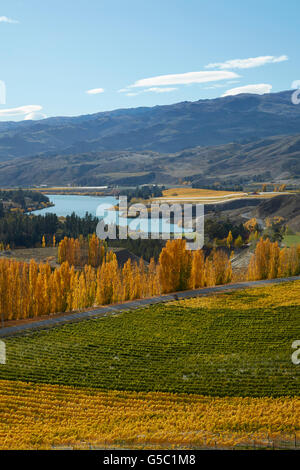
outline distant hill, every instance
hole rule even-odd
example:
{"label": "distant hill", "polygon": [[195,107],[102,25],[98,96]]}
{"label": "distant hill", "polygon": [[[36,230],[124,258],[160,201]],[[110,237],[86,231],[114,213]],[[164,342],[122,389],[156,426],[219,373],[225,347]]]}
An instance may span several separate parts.
{"label": "distant hill", "polygon": [[0,123],[0,161],[7,161],[13,158],[25,158],[37,155],[75,155],[95,152],[118,151],[128,151],[132,152],[149,151],[164,153],[175,153],[188,148],[226,144],[231,142],[244,143],[272,136],[296,134],[300,132],[300,106],[293,105],[291,101],[291,90],[279,93],[260,95],[246,94],[193,102],[183,102],[171,105],[118,110],[77,117],[55,117],[38,121],[6,122]]}
{"label": "distant hill", "polygon": [[0,186],[17,186],[37,184],[62,184],[73,183],[83,185],[99,185],[106,184],[135,185],[154,182],[159,183],[172,184],[178,182],[178,178],[187,178],[195,182],[201,182],[201,178],[205,178],[213,183],[216,178],[234,180],[245,177],[253,177],[269,172],[272,178],[300,178],[300,134],[291,136],[279,136],[266,138],[248,143],[232,143],[216,146],[195,147],[174,153],[161,153],[150,151],[114,151],[86,152],[75,154],[57,154],[18,158],[5,162],[0,162]]}
{"label": "distant hill", "polygon": [[293,195],[282,195],[272,198],[261,203],[256,210],[256,213],[258,217],[262,218],[278,216],[283,217],[288,224],[290,228],[299,231],[300,227],[300,194],[295,194]]}

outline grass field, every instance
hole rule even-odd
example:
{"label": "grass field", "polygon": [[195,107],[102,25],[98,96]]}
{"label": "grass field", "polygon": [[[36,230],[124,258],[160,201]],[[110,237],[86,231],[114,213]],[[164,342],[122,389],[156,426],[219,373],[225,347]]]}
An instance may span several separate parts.
{"label": "grass field", "polygon": [[13,259],[24,262],[30,263],[31,259],[33,259],[38,263],[49,263],[51,267],[55,267],[59,266],[57,259],[57,248],[53,247],[46,247],[44,248],[40,247],[38,248],[26,248],[12,249],[8,251],[0,252],[0,260],[2,256],[3,257]]}
{"label": "grass field", "polygon": [[171,188],[163,191],[163,196],[166,197],[191,197],[189,196],[198,197],[212,197],[236,195],[241,195],[245,193],[241,192],[228,191],[203,189],[193,188]]}
{"label": "grass field", "polygon": [[0,366],[0,449],[17,448],[47,448],[65,446],[76,447],[169,448],[251,447],[270,447],[284,444],[290,447],[300,444],[300,367],[291,362],[292,342],[300,338],[300,280],[290,283],[186,300],[123,313],[116,316],[82,322],[6,339],[7,363]]}
{"label": "grass field", "polygon": [[300,244],[300,234],[296,234],[294,235],[286,235],[283,239],[283,244],[288,247],[292,247],[291,246]]}
{"label": "grass field", "polygon": [[220,202],[236,198],[242,198],[247,196],[247,194],[242,192],[226,191],[219,191],[206,189],[188,188],[171,188],[163,191],[163,197],[157,198],[153,200],[170,201],[178,201],[182,200],[189,201],[196,200],[199,202]]}
{"label": "grass field", "polygon": [[154,201],[171,202],[190,201],[190,202],[194,201],[200,203],[220,203],[234,199],[255,198],[267,199],[276,196],[281,193],[269,192],[271,193],[249,194],[246,192],[225,191],[219,190],[202,189],[186,187],[187,188],[171,188],[163,191],[163,197],[154,198]]}

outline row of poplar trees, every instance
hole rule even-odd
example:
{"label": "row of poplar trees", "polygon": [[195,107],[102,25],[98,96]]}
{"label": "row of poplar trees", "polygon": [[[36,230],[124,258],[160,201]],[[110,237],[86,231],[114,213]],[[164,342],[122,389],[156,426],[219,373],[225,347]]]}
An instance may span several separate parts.
{"label": "row of poplar trees", "polygon": [[248,279],[251,280],[270,279],[295,276],[300,274],[300,245],[296,246],[280,248],[277,242],[272,242],[268,239],[261,238],[258,242],[254,253],[250,261],[248,269]]}
{"label": "row of poplar trees", "polygon": [[[188,289],[227,283],[231,281],[232,276],[231,263],[227,255],[222,251],[213,251],[210,257],[205,258],[203,250],[193,251],[187,250],[185,240],[169,240],[161,252],[158,264],[152,258],[149,264],[145,264],[141,258],[139,263],[128,260],[123,266],[119,266],[115,254],[107,249],[106,245],[95,236],[86,241],[79,239],[70,239],[66,238],[59,243],[59,259],[62,265],[52,270],[49,264],[42,263],[38,264],[33,259],[29,264],[7,259],[0,259],[0,311],[3,318],[9,320],[36,317],[61,312],[78,310],[90,307],[120,302]],[[88,262],[80,268],[82,261],[87,258]]]}

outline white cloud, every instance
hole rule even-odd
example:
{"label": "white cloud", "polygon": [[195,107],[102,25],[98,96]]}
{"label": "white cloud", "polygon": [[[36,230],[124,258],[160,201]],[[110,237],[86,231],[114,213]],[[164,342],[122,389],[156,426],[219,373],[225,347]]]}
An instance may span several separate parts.
{"label": "white cloud", "polygon": [[224,62],[215,63],[211,63],[204,67],[207,69],[210,68],[218,68],[223,70],[226,69],[246,69],[250,68],[259,67],[271,63],[277,63],[282,62],[288,60],[288,56],[284,55],[279,56],[259,56],[254,58],[240,59],[229,60]]}
{"label": "white cloud", "polygon": [[154,87],[144,90],[144,92],[164,93],[168,92],[172,92],[178,89],[175,87],[166,87],[162,88],[158,87]]}
{"label": "white cloud", "polygon": [[126,93],[126,96],[136,96],[141,94],[150,92],[155,93],[164,93],[176,91],[179,88],[173,87],[153,87],[142,90],[135,92],[130,91],[130,87],[128,88],[122,89],[117,92]]}
{"label": "white cloud", "polygon": [[103,93],[104,91],[104,89],[102,88],[94,88],[96,89],[91,89],[86,91],[87,94],[93,94],[91,95]]}
{"label": "white cloud", "polygon": [[44,114],[39,112],[31,112],[25,116],[24,120],[39,120],[43,119],[47,117],[48,116]]}
{"label": "white cloud", "polygon": [[203,88],[206,89],[213,89],[222,88],[228,86],[228,84],[216,84],[209,86]]}
{"label": "white cloud", "polygon": [[226,82],[225,82],[221,84],[217,83],[218,84],[213,84],[209,86],[204,87],[204,89],[212,89],[223,88],[229,86],[229,85],[234,83],[238,83],[241,81],[237,80],[231,80]]}
{"label": "white cloud", "polygon": [[179,85],[184,84],[203,83],[236,78],[240,77],[235,72],[227,71],[200,71],[198,72],[191,72],[180,74],[173,74],[157,76],[149,78],[138,80],[133,84],[127,88],[153,87],[158,87],[168,85]]}
{"label": "white cloud", "polygon": [[270,93],[272,89],[272,85],[268,84],[255,84],[253,85],[249,85],[233,88],[229,90],[228,90],[221,96],[224,97],[233,95],[237,95],[242,93],[261,94]]}
{"label": "white cloud", "polygon": [[15,20],[12,19],[5,16],[0,16],[0,22],[8,23],[13,24],[19,23],[19,21]]}
{"label": "white cloud", "polygon": [[14,108],[0,109],[0,117],[7,117],[14,116],[27,115],[31,113],[37,112],[42,110],[42,106],[38,105],[24,105],[26,106],[22,106]]}

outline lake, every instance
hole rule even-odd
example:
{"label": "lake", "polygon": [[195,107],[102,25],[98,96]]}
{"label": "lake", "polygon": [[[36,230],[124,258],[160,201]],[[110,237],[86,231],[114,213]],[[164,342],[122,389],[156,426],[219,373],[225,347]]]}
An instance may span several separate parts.
{"label": "lake", "polygon": [[[80,217],[84,217],[87,212],[95,216],[99,205],[103,204],[113,206],[118,204],[118,199],[111,196],[107,197],[88,196],[78,195],[58,195],[48,194],[47,196],[54,206],[39,210],[34,211],[34,215],[43,215],[47,213],[53,213],[58,216],[64,216],[71,215],[73,212]],[[121,227],[128,225],[131,230],[156,233],[181,233],[183,229],[175,224],[170,224],[167,220],[161,219],[151,219],[151,227],[150,224],[150,219],[137,219],[131,218],[126,219],[121,217],[117,217],[117,213],[113,211],[107,211],[105,214],[105,219],[106,223],[116,223],[116,219]]]}
{"label": "lake", "polygon": [[54,206],[39,210],[34,211],[34,215],[43,215],[47,213],[54,213],[58,216],[64,216],[71,215],[73,211],[74,213],[80,217],[84,217],[87,212],[96,217],[96,211],[98,206],[103,203],[109,203],[113,205],[117,204],[118,200],[113,197],[104,197],[72,195],[47,195],[47,196]]}

